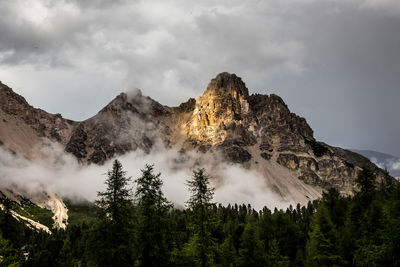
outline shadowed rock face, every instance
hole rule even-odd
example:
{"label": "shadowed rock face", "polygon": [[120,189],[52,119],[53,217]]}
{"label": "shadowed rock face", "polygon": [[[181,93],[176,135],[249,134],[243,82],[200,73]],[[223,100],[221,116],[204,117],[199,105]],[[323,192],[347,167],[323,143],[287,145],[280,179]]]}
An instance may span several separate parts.
{"label": "shadowed rock face", "polygon": [[147,97],[143,97],[140,93],[130,97],[123,92],[105,107],[95,116],[79,124],[73,132],[69,141],[66,146],[66,151],[74,155],[83,162],[101,164],[113,157],[139,148],[148,153],[156,141],[161,141],[167,146],[169,142],[170,129],[165,124],[161,124],[157,117],[170,115],[169,111],[159,103]]}
{"label": "shadowed rock face", "polygon": [[[143,96],[139,91],[127,94],[123,93],[118,96],[92,118],[81,122],[74,122],[32,107],[20,96],[4,85],[0,83],[0,142],[22,154],[24,149],[13,149],[29,134],[36,143],[42,138],[47,138],[64,146],[66,151],[72,154],[84,164],[90,163],[101,164],[112,157],[138,149],[148,152],[157,144],[167,147],[222,155],[221,160],[237,164],[241,164],[245,167],[267,175],[282,167],[304,184],[322,188],[337,187],[342,193],[351,194],[357,171],[364,165],[372,166],[379,174],[380,170],[365,158],[355,153],[338,148],[331,147],[314,139],[312,130],[305,120],[290,111],[282,99],[276,95],[250,94],[244,82],[234,74],[222,73],[212,79],[203,95],[196,100],[191,99],[177,107],[164,106],[148,97]],[[3,126],[26,133],[18,140],[14,140],[10,131],[1,130]],[[278,189],[280,180],[271,186]]]}

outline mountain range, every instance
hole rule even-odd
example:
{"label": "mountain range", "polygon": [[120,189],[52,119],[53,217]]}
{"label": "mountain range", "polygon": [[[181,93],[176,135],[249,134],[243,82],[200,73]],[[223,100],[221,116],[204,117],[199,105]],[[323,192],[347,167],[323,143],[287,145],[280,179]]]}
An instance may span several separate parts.
{"label": "mountain range", "polygon": [[[179,151],[179,158],[175,159],[175,168],[192,167],[207,165],[210,175],[221,164],[233,165],[256,173],[263,177],[266,188],[288,203],[306,203],[321,196],[322,191],[335,186],[342,194],[351,195],[355,187],[355,179],[359,170],[365,166],[374,170],[378,176],[383,175],[383,171],[359,151],[352,151],[328,145],[315,139],[313,131],[305,119],[291,112],[281,98],[276,95],[251,94],[243,81],[236,74],[221,73],[211,80],[202,96],[197,99],[192,98],[176,107],[165,106],[150,98],[145,96],[138,90],[120,94],[94,116],[86,120],[79,122],[63,118],[60,114],[52,114],[33,107],[21,96],[17,94],[5,84],[0,83],[0,144],[17,156],[31,161],[46,156],[42,148],[51,143],[62,147],[65,152],[71,155],[83,166],[95,164],[100,166],[109,160],[132,151],[154,152],[159,149]],[[222,179],[217,175],[212,175],[217,188]]]}

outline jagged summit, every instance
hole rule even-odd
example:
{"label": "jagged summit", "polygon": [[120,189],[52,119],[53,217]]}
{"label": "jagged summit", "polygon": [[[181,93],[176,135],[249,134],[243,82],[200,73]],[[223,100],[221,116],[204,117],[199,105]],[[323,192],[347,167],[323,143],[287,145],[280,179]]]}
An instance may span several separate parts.
{"label": "jagged summit", "polygon": [[209,84],[206,91],[197,101],[191,118],[187,125],[189,138],[196,143],[200,143],[214,145],[222,143],[227,138],[227,129],[233,129],[237,126],[245,123],[246,119],[249,115],[248,90],[242,80],[234,74],[224,72],[216,76]]}
{"label": "jagged summit", "polygon": [[167,115],[169,112],[166,107],[165,107],[156,101],[147,96],[143,96],[140,90],[136,89],[128,92],[124,92],[116,97],[98,113],[100,114],[111,113],[115,115],[120,115],[125,111],[129,111],[132,113],[140,114],[143,116],[147,115],[156,116]]}
{"label": "jagged summit", "polygon": [[216,77],[211,80],[207,87],[207,89],[205,93],[210,93],[211,92],[222,95],[227,93],[234,94],[238,94],[243,96],[247,98],[249,94],[248,90],[245,84],[240,77],[236,76],[235,74],[231,74],[226,72],[225,72],[218,74]]}

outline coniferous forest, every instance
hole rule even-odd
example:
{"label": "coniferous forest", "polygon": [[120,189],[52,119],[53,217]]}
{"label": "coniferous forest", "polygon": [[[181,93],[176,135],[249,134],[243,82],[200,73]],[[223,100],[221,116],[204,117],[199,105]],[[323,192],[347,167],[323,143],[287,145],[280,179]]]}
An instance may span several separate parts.
{"label": "coniferous forest", "polygon": [[145,166],[140,177],[133,181],[136,185],[133,193],[129,186],[132,179],[124,172],[121,163],[116,160],[107,174],[106,190],[98,193],[92,218],[68,226],[66,230],[53,230],[52,235],[28,228],[22,222],[15,220],[11,213],[12,202],[6,199],[2,200],[3,208],[0,218],[0,266],[7,266],[400,266],[400,185],[387,174],[384,180],[377,180],[373,172],[367,169],[360,171],[356,182],[359,189],[351,196],[341,196],[335,188],[323,193],[323,197],[304,206],[289,207],[285,210],[271,210],[266,207],[259,211],[246,204],[221,205],[213,202],[213,191],[209,183],[209,178],[204,169],[196,169],[186,183],[191,194],[184,209],[175,208],[162,193],[162,175],[155,173],[151,165]]}

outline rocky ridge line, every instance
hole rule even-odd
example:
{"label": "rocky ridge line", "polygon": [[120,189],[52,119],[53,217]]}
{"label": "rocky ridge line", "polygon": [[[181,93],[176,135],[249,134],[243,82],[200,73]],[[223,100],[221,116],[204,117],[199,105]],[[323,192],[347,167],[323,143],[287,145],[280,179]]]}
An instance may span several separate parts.
{"label": "rocky ridge line", "polygon": [[[191,99],[177,107],[164,106],[137,91],[133,93],[123,93],[118,96],[92,118],[81,122],[74,122],[32,107],[20,96],[4,85],[0,83],[0,115],[5,126],[17,129],[22,128],[28,135],[33,131],[39,139],[48,138],[63,145],[66,151],[72,154],[84,164],[92,163],[101,164],[113,157],[138,149],[149,153],[157,143],[167,148],[175,148],[179,150],[222,155],[222,160],[235,164],[240,164],[245,168],[258,171],[267,176],[270,169],[283,167],[305,184],[319,188],[335,187],[345,194],[351,194],[354,187],[354,180],[359,169],[365,165],[374,168],[377,173],[381,171],[367,159],[355,153],[319,142],[313,137],[313,131],[304,119],[291,112],[281,98],[276,95],[250,94],[244,82],[234,74],[222,73],[212,79],[203,95],[196,100]],[[0,141],[8,146],[12,138],[8,132],[3,133],[0,128]],[[275,185],[281,183],[277,174],[270,182]]]}

